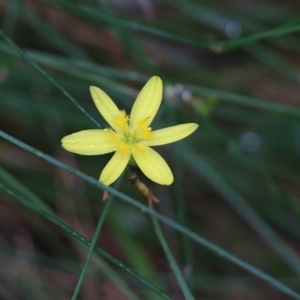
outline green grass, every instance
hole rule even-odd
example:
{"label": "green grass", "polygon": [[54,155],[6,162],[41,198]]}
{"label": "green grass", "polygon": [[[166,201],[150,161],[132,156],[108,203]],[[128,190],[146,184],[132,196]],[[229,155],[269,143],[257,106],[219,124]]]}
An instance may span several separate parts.
{"label": "green grass", "polygon": [[[0,46],[0,298],[7,299],[197,299],[300,299],[299,279],[300,271],[299,249],[300,207],[299,202],[300,170],[299,41],[299,5],[265,1],[234,5],[229,1],[213,4],[209,1],[142,1],[130,2],[93,0],[87,1],[26,1],[0,1],[1,24]],[[188,122],[198,122],[199,129],[184,141],[156,148],[168,162],[175,176],[172,186],[164,187],[152,183],[139,172],[139,177],[161,201],[153,209],[147,206],[147,200],[124,176],[107,190],[113,199],[102,202],[103,187],[97,178],[111,155],[93,156],[74,155],[62,149],[60,139],[66,135],[80,130],[106,127],[105,121],[95,108],[89,92],[89,85],[98,86],[111,96],[119,107],[129,112],[139,90],[152,75],[160,75],[164,84],[164,99],[152,127],[157,128]]]}

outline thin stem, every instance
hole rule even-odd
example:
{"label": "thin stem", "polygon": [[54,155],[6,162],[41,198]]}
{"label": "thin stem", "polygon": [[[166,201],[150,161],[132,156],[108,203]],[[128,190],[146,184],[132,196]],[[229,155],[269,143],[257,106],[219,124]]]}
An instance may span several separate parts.
{"label": "thin stem", "polygon": [[103,128],[82,106],[62,87],[53,79],[38,65],[20,48],[6,35],[4,34],[2,30],[0,30],[0,36],[13,48],[31,65],[44,77],[53,85],[65,96],[74,104],[77,108],[99,128]]}
{"label": "thin stem", "polygon": [[[172,158],[174,174],[177,179],[174,183],[173,189],[174,191],[174,202],[175,208],[176,218],[177,222],[185,227],[188,227],[187,214],[185,203],[184,194],[182,183],[182,174],[181,161],[180,156],[178,152],[178,148],[175,148],[175,150],[172,154]],[[187,236],[183,234],[179,234],[179,243],[181,255],[183,260],[183,264],[185,271],[186,279],[191,278],[193,265],[192,261],[193,259],[191,248],[191,243]],[[174,108],[170,106],[167,113],[168,119],[168,125],[175,124],[179,122],[177,112]]]}
{"label": "thin stem", "polygon": [[[151,217],[153,224],[155,232],[161,244],[167,258],[169,262],[170,266],[173,271],[175,276],[182,291],[186,300],[194,300],[194,298],[189,289],[184,279],[180,269],[167,243],[166,239],[165,239],[160,225],[157,218],[155,216],[151,215]],[[149,208],[154,210],[152,204],[149,200]]]}
{"label": "thin stem", "polygon": [[[178,223],[184,226],[184,227],[188,227],[188,221],[184,195],[183,191],[182,182],[182,178],[181,169],[179,166],[179,155],[177,151],[175,151],[173,157],[174,155],[174,174],[177,179],[174,185],[174,202],[176,210],[176,216]],[[186,270],[185,274],[188,274],[188,277],[191,278],[193,270],[193,257],[191,249],[191,242],[189,238],[183,234],[179,234],[179,243],[181,251],[183,262],[184,269]]]}
{"label": "thin stem", "polygon": [[[91,244],[91,242],[72,228],[70,227],[52,213],[51,214],[39,207],[34,203],[30,200],[24,196],[17,193],[6,186],[0,181],[0,189],[12,198],[20,203],[24,206],[50,222],[58,228],[68,236],[89,247]],[[118,267],[132,276],[146,286],[155,292],[163,298],[168,300],[172,300],[172,298],[164,293],[163,291],[153,285],[148,281],[139,275],[135,272],[128,266],[121,261],[115,258],[111,255],[99,247],[95,247],[96,252]]]}
{"label": "thin stem", "polygon": [[[78,177],[99,189],[105,189],[116,196],[123,201],[155,217],[176,230],[184,234],[191,239],[205,247],[214,253],[238,266],[271,285],[287,295],[300,300],[300,294],[299,294],[287,286],[276,279],[263,272],[257,268],[225,250],[210,242],[198,234],[170,219],[165,217],[153,210],[130,197],[110,187],[105,186],[97,180],[73,168],[38,150],[26,144],[1,130],[0,131],[0,136],[21,148],[39,157],[53,165],[58,167]],[[1,182],[0,187],[1,189]]]}
{"label": "thin stem", "polygon": [[[112,193],[107,200],[104,207],[103,211],[100,217],[94,234],[91,242],[86,260],[83,267],[78,281],[72,297],[71,300],[76,300],[80,291],[88,267],[98,239],[102,226],[110,208],[111,207],[114,196]],[[120,183],[122,178],[120,177],[117,182],[115,186],[115,189],[117,189]]]}
{"label": "thin stem", "polygon": [[7,34],[8,36],[12,37],[14,33],[16,26],[17,20],[19,16],[22,5],[22,1],[20,0],[14,0],[9,2],[7,9],[7,13],[4,20],[3,29]]}

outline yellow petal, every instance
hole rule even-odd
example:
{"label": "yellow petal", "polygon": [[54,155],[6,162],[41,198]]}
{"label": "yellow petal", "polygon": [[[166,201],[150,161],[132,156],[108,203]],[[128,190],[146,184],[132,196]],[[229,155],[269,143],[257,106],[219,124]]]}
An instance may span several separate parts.
{"label": "yellow petal", "polygon": [[131,154],[130,152],[126,153],[122,153],[117,151],[111,159],[107,164],[103,170],[100,176],[99,181],[106,185],[109,185],[115,181],[121,174],[124,170],[129,161]]}
{"label": "yellow petal", "polygon": [[154,75],[145,85],[139,94],[132,108],[130,116],[130,123],[131,131],[133,132],[137,126],[139,120],[147,118],[147,120],[144,124],[147,128],[154,118],[161,103],[162,97],[162,82],[160,78]]}
{"label": "yellow petal", "polygon": [[62,144],[62,147],[68,151],[79,154],[86,155],[98,155],[112,152],[116,150],[116,142],[112,140],[109,134],[103,130],[96,129],[94,130],[86,130],[71,134],[65,137],[61,140]]}
{"label": "yellow petal", "polygon": [[182,139],[186,137],[192,133],[197,129],[199,125],[195,123],[186,123],[188,124],[183,124],[165,128],[163,129],[153,131],[153,136],[152,138],[145,141],[145,143],[149,146],[156,146],[170,143],[175,142]]}
{"label": "yellow petal", "polygon": [[118,108],[109,96],[104,92],[100,89],[94,86],[91,86],[90,89],[91,94],[94,102],[98,110],[103,117],[108,123],[111,127],[117,131],[118,128],[114,128],[116,127],[114,123],[115,119],[119,114],[120,112]]}
{"label": "yellow petal", "polygon": [[142,145],[138,145],[132,148],[132,154],[134,159],[144,174],[153,181],[160,184],[165,185],[170,185],[173,181],[173,175],[169,167],[163,158],[154,150],[149,147]]}

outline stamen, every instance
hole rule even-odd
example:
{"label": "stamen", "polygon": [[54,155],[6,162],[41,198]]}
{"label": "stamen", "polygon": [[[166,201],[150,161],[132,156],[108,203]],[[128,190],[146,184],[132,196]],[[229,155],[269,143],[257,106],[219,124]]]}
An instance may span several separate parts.
{"label": "stamen", "polygon": [[151,138],[153,137],[153,133],[151,128],[149,126],[148,128],[144,128],[142,129],[140,134],[139,137],[141,139],[146,139],[146,140]]}
{"label": "stamen", "polygon": [[116,132],[111,129],[109,129],[105,128],[104,131],[105,133],[109,134],[110,137],[113,142],[120,140],[122,137],[116,133]]}
{"label": "stamen", "polygon": [[123,154],[127,154],[131,151],[131,147],[127,144],[125,143],[120,143],[117,148],[117,150],[118,152]]}
{"label": "stamen", "polygon": [[139,120],[138,123],[137,127],[146,127],[147,125],[146,124],[148,123],[148,119],[152,116],[149,115],[144,118]]}
{"label": "stamen", "polygon": [[126,132],[128,131],[128,124],[129,116],[127,116],[125,110],[123,110],[119,112],[118,116],[116,116],[114,123],[116,126],[118,128]]}
{"label": "stamen", "polygon": [[137,126],[133,134],[136,138],[136,140],[140,141],[149,139],[153,137],[153,135],[151,127],[147,127],[148,123],[148,119],[152,116],[149,115],[144,118],[139,120],[137,124]]}

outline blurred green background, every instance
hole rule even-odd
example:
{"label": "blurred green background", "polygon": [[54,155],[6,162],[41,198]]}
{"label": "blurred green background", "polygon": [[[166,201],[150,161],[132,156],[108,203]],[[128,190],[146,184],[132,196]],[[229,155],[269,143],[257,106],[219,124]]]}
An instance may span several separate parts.
{"label": "blurred green background", "polygon": [[[97,122],[105,126],[105,122],[96,109],[89,93],[89,85],[95,85],[102,89],[123,109],[129,112],[139,90],[152,75],[159,75],[164,83],[164,100],[153,124],[154,129],[193,121],[200,125],[196,132],[183,141],[156,148],[167,160],[175,176],[175,182],[169,187],[156,186],[139,173],[140,178],[161,201],[156,206],[157,211],[282,282],[286,286],[300,293],[299,277],[300,273],[300,107],[299,103],[300,85],[300,2],[288,1],[227,0],[223,1],[117,0],[54,0],[50,1],[36,0],[1,0],[0,5],[1,28],[0,53],[0,130],[60,161],[96,179],[111,156],[76,156],[62,149],[60,141],[63,136],[80,130],[98,128],[75,104],[80,104]],[[86,245],[75,239],[77,232],[90,241],[104,206],[100,189],[12,143],[7,139],[0,139],[0,299],[71,299],[87,253]],[[148,214],[120,200],[114,200],[106,219],[97,244],[110,257],[94,254],[83,284],[80,299],[184,299],[181,291],[159,242]],[[286,293],[200,244],[162,223],[165,237],[195,299],[300,299]],[[117,190],[146,205],[147,201],[124,176]],[[46,216],[48,212],[76,231],[61,230]],[[146,286],[142,279],[165,292],[165,297]],[[47,73],[46,77],[39,73],[34,63]],[[141,277],[132,276],[131,271]]]}

